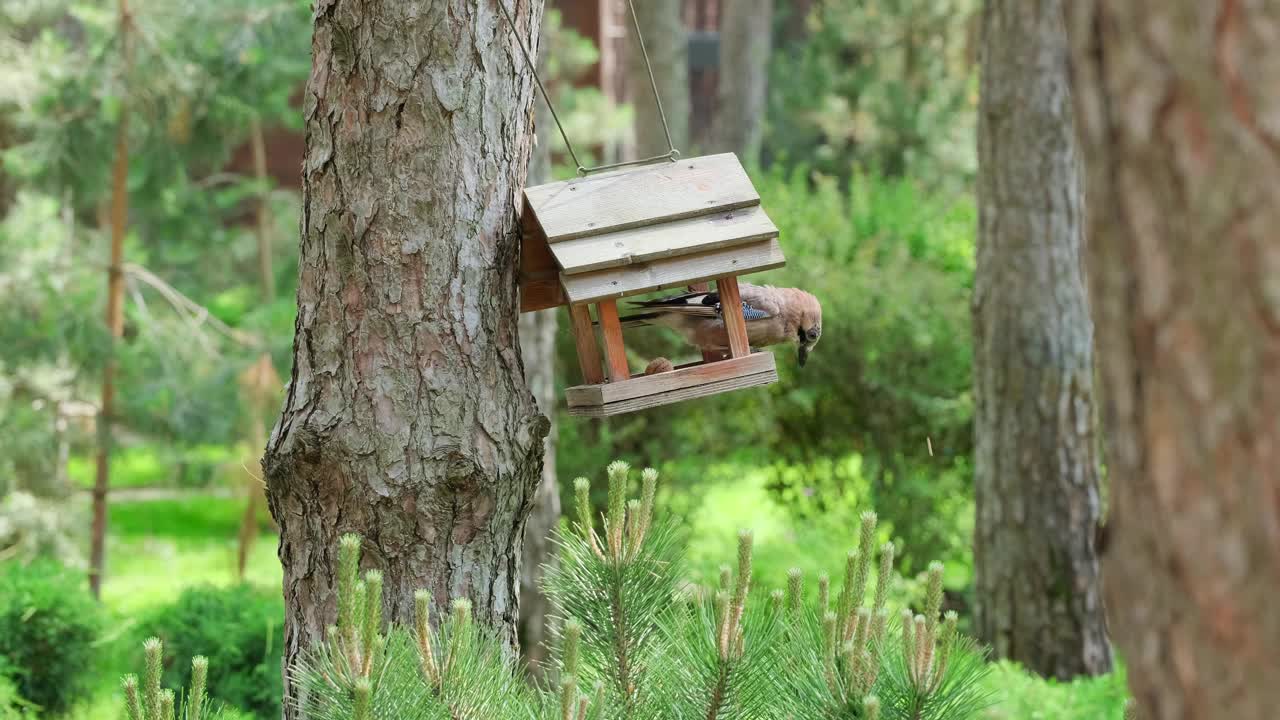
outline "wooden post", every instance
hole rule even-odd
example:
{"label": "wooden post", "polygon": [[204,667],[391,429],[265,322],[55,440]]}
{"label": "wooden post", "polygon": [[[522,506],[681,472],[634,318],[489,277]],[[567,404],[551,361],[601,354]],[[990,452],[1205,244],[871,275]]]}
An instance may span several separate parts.
{"label": "wooden post", "polygon": [[742,304],[737,277],[727,277],[716,280],[719,293],[723,319],[728,333],[730,353],[733,358],[745,357],[750,354],[750,347],[742,309]]}
{"label": "wooden post", "polygon": [[[728,358],[728,353],[714,350],[702,350],[701,354],[704,363],[716,362]],[[706,282],[701,282],[687,285],[688,292],[706,292],[710,290],[710,283]]]}
{"label": "wooden post", "polygon": [[610,299],[601,301],[597,304],[598,314],[603,336],[608,373],[610,381],[628,380],[630,376],[623,340],[616,300]]}
{"label": "wooden post", "polygon": [[578,357],[585,384],[602,384],[605,379],[588,305],[570,305],[569,309]]}

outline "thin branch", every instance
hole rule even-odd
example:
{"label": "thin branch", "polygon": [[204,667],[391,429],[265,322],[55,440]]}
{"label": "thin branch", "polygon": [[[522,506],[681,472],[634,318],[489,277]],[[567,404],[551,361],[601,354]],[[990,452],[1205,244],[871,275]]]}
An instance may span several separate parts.
{"label": "thin branch", "polygon": [[205,324],[226,338],[243,346],[253,349],[262,349],[265,344],[259,336],[236,329],[223,322],[215,316],[205,307],[196,302],[144,267],[135,263],[126,263],[122,266],[127,274],[140,280],[155,290],[196,329]]}
{"label": "thin branch", "polygon": [[229,185],[235,183],[242,182],[248,179],[245,175],[237,173],[223,171],[212,174],[194,182],[193,185],[198,188],[205,189],[220,185]]}
{"label": "thin branch", "polygon": [[[172,340],[182,342],[188,338],[176,332],[164,332],[164,326],[155,322],[146,304],[144,296],[140,290],[137,276],[129,275],[127,277],[131,295],[142,318],[142,325],[149,328],[157,328]],[[211,356],[216,356],[220,354],[215,343],[203,329],[193,322],[188,315],[179,310],[179,315],[186,321],[190,328],[190,335],[195,337],[204,353]]]}

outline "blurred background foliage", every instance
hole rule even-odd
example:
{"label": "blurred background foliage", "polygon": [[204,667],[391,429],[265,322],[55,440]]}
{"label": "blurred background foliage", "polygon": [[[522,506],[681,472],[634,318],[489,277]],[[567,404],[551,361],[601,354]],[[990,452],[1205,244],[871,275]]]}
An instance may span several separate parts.
{"label": "blurred background foliage", "polygon": [[[3,199],[0,229],[0,481],[10,487],[43,488],[86,477],[97,383],[110,343],[102,320],[107,265],[104,210],[109,194],[116,125],[124,98],[128,97],[130,226],[125,245],[126,320],[124,341],[116,347],[121,393],[117,414],[122,454],[153,455],[152,465],[168,469],[160,484],[206,484],[233,453],[209,449],[235,445],[244,434],[245,417],[235,379],[265,349],[281,368],[289,362],[295,277],[297,190],[263,186],[262,179],[226,170],[234,150],[246,142],[253,124],[300,128],[300,116],[289,102],[309,73],[308,3],[246,0],[196,4],[141,0],[133,3],[133,64],[120,61],[115,4],[58,0],[5,3],[0,105],[7,136],[2,161],[12,192]],[[278,295],[266,303],[257,290],[258,240],[249,218],[252,201],[265,194],[271,206],[271,251]],[[114,482],[131,485],[127,469]]]}
{"label": "blurred background foliage", "polygon": [[861,166],[891,177],[908,175],[926,187],[958,187],[977,171],[974,147],[979,0],[881,0],[877,1],[776,3],[775,49],[772,58],[765,157],[792,166],[805,166],[844,178]]}
{"label": "blurred background foliage", "polygon": [[[306,0],[221,0],[215,3],[133,0],[134,62],[121,63],[115,3],[101,0],[8,0],[0,5],[0,472],[0,563],[25,563],[42,556],[77,567],[93,460],[98,383],[112,345],[103,326],[107,265],[105,211],[119,113],[130,112],[129,233],[126,242],[126,323],[123,341],[115,345],[121,395],[114,426],[110,559],[103,601],[115,627],[130,617],[170,618],[196,607],[218,608],[196,631],[222,636],[246,673],[260,673],[273,613],[256,594],[236,601],[206,588],[173,603],[188,585],[233,585],[241,486],[256,470],[251,425],[273,422],[280,393],[259,416],[242,389],[244,375],[265,351],[279,376],[288,379],[295,303],[298,189],[295,183],[257,177],[245,157],[255,128],[297,135],[309,62],[310,8]],[[620,458],[664,471],[663,504],[684,518],[694,571],[706,580],[731,553],[739,526],[756,528],[759,583],[781,587],[788,567],[839,573],[861,510],[878,509],[883,539],[899,540],[905,581],[894,592],[917,593],[913,578],[934,558],[947,562],[948,605],[964,610],[970,581],[972,411],[969,300],[973,280],[976,212],[969,184],[974,171],[976,0],[852,0],[777,5],[764,148],[751,176],[780,231],[789,266],[750,281],[806,287],[824,304],[824,336],[806,369],[779,351],[781,383],[594,423],[572,420],[557,408],[561,487]],[[599,50],[550,11],[545,75],[567,129],[593,162],[607,161],[630,133],[633,113],[577,79],[599,60]],[[649,329],[628,337],[635,363],[682,353],[674,337]],[[253,547],[245,579],[268,589],[280,580],[272,540]],[[556,375],[561,388],[579,383],[571,336],[560,332]],[[273,295],[263,298],[257,202],[265,200]],[[137,638],[134,628],[108,634],[94,646],[101,656],[132,656]],[[98,717],[119,698],[108,676],[79,716]],[[217,629],[230,605],[252,615],[246,638]],[[0,703],[25,671],[0,656]],[[559,135],[550,134],[558,174],[571,173]],[[260,698],[247,698],[242,709],[272,716]],[[271,522],[262,509],[254,528],[269,539]]]}

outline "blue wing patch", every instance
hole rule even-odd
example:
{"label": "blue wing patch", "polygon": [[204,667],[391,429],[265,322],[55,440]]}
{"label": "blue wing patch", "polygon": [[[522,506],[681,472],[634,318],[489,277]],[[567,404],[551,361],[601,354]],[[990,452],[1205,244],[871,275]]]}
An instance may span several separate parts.
{"label": "blue wing patch", "polygon": [[743,316],[746,321],[752,321],[765,319],[770,317],[769,313],[751,306],[743,302]]}

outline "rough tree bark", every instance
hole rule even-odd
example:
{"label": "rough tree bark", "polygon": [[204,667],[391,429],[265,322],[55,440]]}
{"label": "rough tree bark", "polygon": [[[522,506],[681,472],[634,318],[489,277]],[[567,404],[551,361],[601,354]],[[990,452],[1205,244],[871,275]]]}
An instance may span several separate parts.
{"label": "rough tree bark", "polygon": [[1068,7],[1076,115],[1088,168],[1089,270],[1105,401],[1112,530],[1103,568],[1111,626],[1144,717],[1156,720],[1274,718],[1280,705],[1280,615],[1275,606],[1280,580],[1280,244],[1276,234],[1280,218],[1280,58],[1274,43],[1280,32],[1280,6],[1256,0],[1073,0]]}
{"label": "rough tree bark", "polygon": [[1039,673],[1064,679],[1109,671],[1111,663],[1094,540],[1100,512],[1094,414],[1092,332],[1080,259],[1083,222],[1081,181],[1072,123],[1067,48],[1061,0],[987,0],[984,17],[979,130],[979,231],[973,310],[975,340],[976,630],[998,656],[1017,660]]}
{"label": "rough tree bark", "polygon": [[[682,17],[682,0],[632,0],[652,67],[673,142],[676,148],[688,155],[689,120],[690,108],[688,65],[688,35]],[[639,157],[646,157],[667,153],[668,145],[643,55],[636,37],[634,24],[628,9],[625,13],[629,44],[627,50],[627,91],[635,113],[634,123],[636,140],[635,154]]]}
{"label": "rough tree bark", "polygon": [[[412,618],[414,589],[427,588],[440,606],[459,596],[472,600],[476,616],[496,627],[515,648],[521,538],[539,479],[547,425],[526,385],[518,343],[516,201],[524,182],[532,135],[532,75],[526,70],[511,27],[493,3],[319,0],[314,14],[313,67],[304,102],[307,141],[296,332],[291,384],[264,460],[270,508],[281,529],[279,555],[284,568],[285,662],[289,663],[334,620],[338,536],[351,531],[365,536],[365,564],[385,571],[386,618],[403,622]],[[510,2],[520,36],[535,48],[542,0]]]}
{"label": "rough tree bark", "polygon": [[718,101],[716,109],[713,150],[735,152],[745,161],[757,160],[763,135],[768,83],[768,63],[772,42],[773,0],[734,0],[724,6],[722,10]]}
{"label": "rough tree bark", "polygon": [[[520,612],[518,632],[522,655],[530,671],[537,675],[547,657],[551,606],[540,586],[544,564],[554,563],[556,558],[551,536],[561,512],[555,460],[556,438],[554,423],[546,439],[541,478],[525,530],[520,587]],[[542,412],[549,418],[553,417],[557,401],[555,389],[555,346],[558,308],[521,314],[519,325],[520,340],[527,381]],[[536,128],[537,142],[529,164],[528,185],[536,185],[550,181],[552,173],[550,152],[553,121],[543,100],[540,96],[536,101]],[[540,73],[545,65],[545,52],[539,63]]]}

